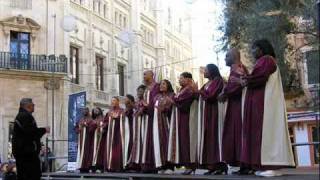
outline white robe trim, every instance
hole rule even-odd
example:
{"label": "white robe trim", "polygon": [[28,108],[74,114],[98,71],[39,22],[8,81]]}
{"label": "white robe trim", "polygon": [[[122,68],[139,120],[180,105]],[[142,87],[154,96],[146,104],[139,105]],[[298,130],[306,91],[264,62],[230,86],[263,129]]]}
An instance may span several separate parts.
{"label": "white robe trim", "polygon": [[222,144],[223,130],[225,118],[226,115],[227,105],[228,102],[227,101],[224,103],[222,102],[218,102],[218,128],[219,144],[219,150],[220,160],[222,160]]}
{"label": "white robe trim", "polygon": [[[168,159],[167,157],[168,162],[177,163],[179,163],[179,146],[178,129],[178,115],[177,111],[178,111],[176,107],[174,107],[172,112],[170,124],[169,135],[168,153]],[[175,149],[175,152],[172,151]],[[175,136],[175,140],[174,138]]]}
{"label": "white robe trim", "polygon": [[[78,155],[77,153],[78,159],[77,157],[78,161],[78,168],[81,168],[83,159],[84,149],[85,142],[86,136],[86,127],[83,127],[82,138],[82,142],[79,141],[81,141],[80,135],[79,134],[78,147]],[[81,143],[81,149],[80,147],[80,143]]]}
{"label": "white robe trim", "polygon": [[194,100],[191,106],[190,111],[189,121],[190,137],[190,161],[191,163],[195,163],[198,162],[197,154],[198,135],[197,130],[198,132],[198,128],[197,126],[198,122],[197,118],[198,120],[198,100]]}
{"label": "white robe trim", "polygon": [[291,166],[295,165],[289,136],[287,119],[286,112],[286,107],[283,90],[281,82],[281,77],[278,69],[272,74],[271,74],[266,84],[265,90],[264,103],[263,127],[262,134],[261,157],[261,165],[272,165]]}
{"label": "white robe trim", "polygon": [[[141,148],[140,150],[141,144],[142,141],[141,141],[143,133],[141,131],[141,123],[143,118],[145,118],[145,116],[139,116],[136,118],[134,118],[133,125],[133,139],[134,139],[132,147],[132,152],[130,152],[130,155],[129,162],[133,162],[137,164],[140,162],[140,154]],[[135,154],[132,153],[135,152]]]}
{"label": "white robe trim", "polygon": [[97,160],[97,155],[100,142],[101,138],[101,134],[99,138],[98,136],[99,132],[98,131],[100,130],[96,129],[95,131],[94,138],[94,150],[93,157],[93,161],[92,165],[95,165]]}
{"label": "white robe trim", "polygon": [[127,117],[123,117],[123,115],[121,115],[120,118],[120,128],[122,144],[122,152],[123,162],[123,166],[124,168],[127,164],[128,160],[128,152],[129,142],[130,134],[129,121]]}

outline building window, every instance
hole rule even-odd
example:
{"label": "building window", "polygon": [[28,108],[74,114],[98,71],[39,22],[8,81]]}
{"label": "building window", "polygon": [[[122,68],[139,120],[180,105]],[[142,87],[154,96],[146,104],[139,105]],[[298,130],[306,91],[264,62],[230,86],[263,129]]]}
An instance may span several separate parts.
{"label": "building window", "polygon": [[179,18],[179,25],[178,30],[181,34],[182,30],[182,20],[183,19]]}
{"label": "building window", "polygon": [[119,94],[120,96],[124,96],[124,87],[125,79],[124,74],[125,66],[120,64],[118,64],[118,68],[119,80]]}
{"label": "building window", "polygon": [[127,28],[127,18],[125,17],[123,17],[123,27],[126,28]]}
{"label": "building window", "polygon": [[153,12],[153,11],[156,7],[155,2],[157,1],[148,1],[148,10],[149,12]]}
{"label": "building window", "polygon": [[168,25],[171,25],[171,10],[172,9],[168,8],[168,15],[167,19]]}
{"label": "building window", "polygon": [[167,56],[170,56],[170,45],[168,41],[166,43],[166,52]]}
{"label": "building window", "polygon": [[119,51],[117,42],[114,42],[114,47],[116,55],[117,58],[119,55]]}
{"label": "building window", "polygon": [[101,12],[101,2],[98,2],[98,13],[100,16]]}
{"label": "building window", "polygon": [[147,32],[144,28],[143,30],[143,37],[144,41],[147,41]]}
{"label": "building window", "polygon": [[70,54],[69,69],[71,76],[71,82],[77,84],[79,84],[79,49],[75,47],[71,46],[70,49]]}
{"label": "building window", "polygon": [[123,26],[122,21],[122,14],[119,14],[119,24],[121,28]]}
{"label": "building window", "polygon": [[154,44],[154,37],[153,33],[150,34],[151,42],[150,42],[153,46]]}
{"label": "building window", "polygon": [[306,58],[308,79],[308,84],[319,84],[319,69],[318,69],[320,64],[319,63],[319,51],[309,51],[307,52],[306,53]]}
{"label": "building window", "polygon": [[95,13],[96,9],[96,1],[93,1],[93,10]]}
{"label": "building window", "polygon": [[107,4],[104,4],[103,8],[104,18],[107,18]]}
{"label": "building window", "polygon": [[146,32],[146,42],[149,43],[150,39],[149,41],[150,37],[150,34],[148,30]]}
{"label": "building window", "polygon": [[104,73],[103,62],[103,58],[102,58],[98,56],[96,56],[96,86],[97,90],[99,90],[103,91],[104,89],[104,77],[103,79]]}
{"label": "building window", "polygon": [[115,12],[114,20],[114,24],[117,24],[118,22],[117,18],[118,20],[118,12]]}
{"label": "building window", "polygon": [[[317,165],[319,164],[320,154],[320,146],[317,144],[318,145],[310,146],[310,151],[311,155],[312,165]],[[320,129],[318,129],[316,125],[310,125],[309,128],[309,133],[310,133],[309,137],[309,141],[312,142],[319,142],[320,138],[319,140],[318,133]]]}
{"label": "building window", "polygon": [[309,91],[311,95],[312,100],[313,98],[314,104],[315,105],[319,105],[320,101],[319,97],[320,91],[320,87],[314,86],[316,87],[311,87],[310,86]]}
{"label": "building window", "polygon": [[32,0],[9,0],[11,1],[10,3],[10,7],[25,9],[32,9]]}
{"label": "building window", "polygon": [[145,58],[144,63],[145,61],[144,66],[145,69],[149,68],[148,65],[149,67],[149,62],[147,58]]}
{"label": "building window", "polygon": [[20,69],[29,69],[30,67],[30,34],[28,33],[11,31],[10,34],[10,65]]}
{"label": "building window", "polygon": [[143,8],[145,12],[147,9],[147,0],[143,0]]}

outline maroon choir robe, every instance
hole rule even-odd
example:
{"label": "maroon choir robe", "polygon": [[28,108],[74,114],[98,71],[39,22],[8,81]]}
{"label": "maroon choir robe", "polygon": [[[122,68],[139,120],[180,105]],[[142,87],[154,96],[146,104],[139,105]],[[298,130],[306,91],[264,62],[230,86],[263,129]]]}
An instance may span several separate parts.
{"label": "maroon choir robe", "polygon": [[157,168],[169,168],[167,159],[168,155],[168,149],[169,131],[170,121],[172,109],[172,102],[171,100],[174,95],[173,93],[171,94],[158,94],[155,99],[154,119],[153,128],[153,135],[154,151],[155,163]]}
{"label": "maroon choir robe", "polygon": [[227,98],[227,106],[224,124],[223,130],[222,143],[222,157],[223,161],[232,166],[239,166],[241,150],[242,134],[242,118],[243,114],[242,113],[243,87],[239,84],[234,81],[235,78],[240,78],[240,76],[248,74],[246,68],[241,64],[233,64],[231,68],[228,82],[224,88],[223,93]]}
{"label": "maroon choir robe", "polygon": [[127,163],[127,153],[128,143],[129,135],[128,137],[129,129],[128,125],[126,122],[124,111],[122,108],[118,107],[108,112],[108,123],[107,140],[106,155],[105,153],[106,159],[105,166],[104,166],[107,171],[115,172],[119,172],[123,170]]}
{"label": "maroon choir robe", "polygon": [[258,59],[251,74],[244,77],[247,81],[247,89],[244,107],[243,132],[243,137],[241,155],[241,162],[242,166],[247,166],[257,170],[273,169],[290,166],[294,166],[293,156],[289,136],[286,115],[286,109],[283,92],[280,73],[274,59],[270,56],[264,56]]}
{"label": "maroon choir robe", "polygon": [[136,170],[140,170],[140,165],[142,161],[142,154],[144,134],[144,129],[143,125],[147,120],[148,116],[147,115],[147,109],[144,105],[143,103],[144,99],[140,100],[136,103],[136,110],[134,113],[133,117],[134,117],[132,125],[133,126],[132,137],[133,135],[132,142],[132,146],[129,157],[128,164],[128,169]]}
{"label": "maroon choir robe", "polygon": [[154,100],[156,96],[160,91],[160,86],[159,84],[154,82],[150,87],[150,88],[145,91],[145,99],[148,105],[147,106],[147,111],[148,119],[144,124],[144,133],[145,133],[143,142],[142,163],[142,170],[145,171],[151,171],[155,170],[154,148],[153,139],[153,128],[154,108]]}
{"label": "maroon choir robe", "polygon": [[82,170],[86,171],[90,169],[90,167],[94,165],[93,163],[94,157],[94,142],[95,132],[97,125],[95,121],[90,118],[92,117],[86,117],[82,119],[81,119],[77,125],[76,127],[76,131],[79,135],[78,142],[78,165],[80,170]]}
{"label": "maroon choir robe", "polygon": [[190,168],[194,166],[197,161],[197,114],[198,94],[194,92],[190,86],[188,86],[181,89],[179,93],[172,98],[175,104],[173,109],[171,118],[170,123],[169,142],[168,147],[168,162],[172,163],[176,165],[187,166]]}
{"label": "maroon choir robe", "polygon": [[104,169],[104,164],[105,156],[104,158],[106,148],[107,132],[108,124],[108,120],[106,117],[100,116],[99,118],[98,116],[96,120],[97,124],[97,128],[95,134],[96,138],[95,139],[96,146],[95,144],[96,149],[95,154],[95,164],[97,169],[105,170]]}
{"label": "maroon choir robe", "polygon": [[214,79],[206,83],[200,90],[200,104],[203,104],[203,108],[200,108],[200,120],[199,118],[200,124],[200,131],[199,133],[200,137],[199,162],[200,166],[205,168],[210,169],[214,168],[221,160],[220,155],[220,140],[219,127],[220,125],[218,113],[219,112],[217,96],[220,94],[223,88],[223,79],[220,77],[215,77]]}

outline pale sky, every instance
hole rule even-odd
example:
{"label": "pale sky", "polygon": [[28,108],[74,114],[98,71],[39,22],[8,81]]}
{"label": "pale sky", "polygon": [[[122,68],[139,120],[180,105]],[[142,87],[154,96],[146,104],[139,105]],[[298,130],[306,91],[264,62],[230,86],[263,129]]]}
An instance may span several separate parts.
{"label": "pale sky", "polygon": [[207,64],[212,63],[216,64],[219,68],[222,75],[228,75],[229,71],[229,68],[225,66],[224,57],[225,59],[225,52],[217,52],[221,48],[217,47],[222,43],[218,41],[222,37],[223,33],[217,29],[223,24],[223,12],[224,6],[222,2],[218,0],[186,0],[186,2],[192,2],[192,15],[191,13],[193,38],[192,37],[193,45],[193,56],[198,58],[195,60],[197,66],[204,66]]}

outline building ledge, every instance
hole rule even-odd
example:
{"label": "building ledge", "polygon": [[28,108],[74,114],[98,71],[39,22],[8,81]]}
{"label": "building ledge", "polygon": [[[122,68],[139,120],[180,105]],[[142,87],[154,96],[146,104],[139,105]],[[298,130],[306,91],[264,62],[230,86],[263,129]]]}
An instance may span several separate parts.
{"label": "building ledge", "polygon": [[[52,78],[52,74],[51,72],[41,71],[20,70],[14,69],[4,68],[0,68],[0,78],[8,78],[13,79],[11,78],[28,79],[33,79],[44,80]],[[54,74],[54,78],[58,78],[61,79],[63,78],[68,74],[64,73],[59,73],[55,72]]]}

